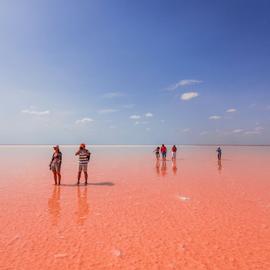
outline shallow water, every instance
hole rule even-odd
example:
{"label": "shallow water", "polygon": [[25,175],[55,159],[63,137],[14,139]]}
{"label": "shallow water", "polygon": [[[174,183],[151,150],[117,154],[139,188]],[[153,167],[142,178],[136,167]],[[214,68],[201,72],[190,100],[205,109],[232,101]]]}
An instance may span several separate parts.
{"label": "shallow water", "polygon": [[1,146],[0,151],[0,269],[150,269],[270,269],[270,147],[223,147],[224,156],[222,162],[218,164],[214,147],[180,147],[176,162],[156,162],[154,156],[152,147],[91,147],[92,156],[89,168],[89,185],[76,187],[77,160],[74,155],[75,147],[71,146],[63,147],[62,186],[55,187],[48,166],[51,155],[51,148],[47,146]]}

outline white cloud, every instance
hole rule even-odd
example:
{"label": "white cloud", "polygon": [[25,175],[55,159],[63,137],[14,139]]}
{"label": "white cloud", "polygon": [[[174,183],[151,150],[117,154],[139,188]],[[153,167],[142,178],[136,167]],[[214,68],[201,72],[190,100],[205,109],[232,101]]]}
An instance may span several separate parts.
{"label": "white cloud", "polygon": [[235,129],[231,132],[235,133],[239,133],[243,132],[243,129]]}
{"label": "white cloud", "polygon": [[50,113],[50,111],[48,110],[44,111],[40,111],[25,109],[26,110],[22,110],[21,113],[34,115],[36,116],[40,116],[49,115]]}
{"label": "white cloud", "polygon": [[147,126],[146,131],[150,131],[152,129],[148,127]]}
{"label": "white cloud", "polygon": [[153,114],[149,112],[145,114],[145,117],[153,117]]}
{"label": "white cloud", "polygon": [[141,116],[139,115],[132,115],[128,118],[133,119],[137,120],[135,119],[141,119]]}
{"label": "white cloud", "polygon": [[232,113],[238,111],[234,108],[231,108],[225,111],[228,113]]}
{"label": "white cloud", "polygon": [[211,116],[210,115],[209,120],[217,120],[221,119],[221,116],[215,115]]}
{"label": "white cloud", "polygon": [[138,125],[141,123],[139,121],[134,121],[136,122],[133,124]]}
{"label": "white cloud", "polygon": [[107,109],[102,109],[97,112],[100,114],[106,114],[113,113],[119,111],[117,109],[113,109],[109,108]]}
{"label": "white cloud", "polygon": [[182,87],[187,86],[200,84],[204,81],[192,79],[184,79],[186,80],[181,80],[173,85],[170,86],[166,89],[170,91],[171,91],[175,90],[180,87]]}
{"label": "white cloud", "polygon": [[198,97],[200,95],[196,92],[185,92],[187,93],[183,93],[181,96],[181,99],[185,101]]}
{"label": "white cloud", "polygon": [[181,131],[184,132],[187,133],[185,132],[190,132],[190,128],[186,128]]}
{"label": "white cloud", "polygon": [[258,126],[257,127],[256,126],[254,130],[256,131],[260,131],[264,130],[264,127]]}
{"label": "white cloud", "polygon": [[78,120],[77,119],[75,123],[77,124],[81,124],[90,123],[94,121],[92,118],[84,117],[86,118],[83,118]]}
{"label": "white cloud", "polygon": [[109,92],[102,95],[103,98],[108,98],[108,99],[120,97],[124,96],[124,94],[120,92]]}

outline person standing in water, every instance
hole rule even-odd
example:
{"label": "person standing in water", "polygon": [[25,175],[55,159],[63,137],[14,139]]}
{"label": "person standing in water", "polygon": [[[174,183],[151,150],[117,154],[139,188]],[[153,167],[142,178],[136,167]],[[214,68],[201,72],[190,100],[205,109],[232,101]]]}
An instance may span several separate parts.
{"label": "person standing in water", "polygon": [[174,144],[171,150],[172,152],[172,160],[176,160],[176,156],[177,148]]}
{"label": "person standing in water", "polygon": [[160,156],[160,147],[158,147],[152,152],[155,152],[156,159],[159,160]]}
{"label": "person standing in water", "polygon": [[56,185],[60,185],[61,183],[61,171],[62,157],[62,153],[61,153],[58,145],[57,145],[53,147],[54,151],[51,161],[49,165],[50,169],[53,173],[55,184]]}
{"label": "person standing in water", "polygon": [[219,146],[216,151],[218,154],[218,160],[221,160],[222,152],[221,148]]}
{"label": "person standing in water", "polygon": [[75,153],[76,157],[78,154],[79,158],[79,163],[78,176],[77,185],[81,184],[80,183],[81,174],[82,170],[84,172],[85,180],[85,185],[87,185],[88,181],[88,176],[87,169],[90,158],[91,153],[86,149],[85,144],[81,144],[78,151]]}
{"label": "person standing in water", "polygon": [[161,150],[162,157],[165,161],[167,153],[167,149],[165,145],[163,144],[162,143]]}

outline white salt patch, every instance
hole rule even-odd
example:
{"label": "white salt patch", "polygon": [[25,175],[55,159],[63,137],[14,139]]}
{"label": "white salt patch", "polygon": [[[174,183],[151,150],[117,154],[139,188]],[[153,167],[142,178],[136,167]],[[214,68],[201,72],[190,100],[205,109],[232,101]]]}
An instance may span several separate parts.
{"label": "white salt patch", "polygon": [[112,251],[112,255],[116,257],[120,257],[122,254],[121,250],[117,249],[113,249]]}
{"label": "white salt patch", "polygon": [[182,196],[178,195],[177,198],[182,201],[186,201],[190,200],[190,198],[185,196]]}

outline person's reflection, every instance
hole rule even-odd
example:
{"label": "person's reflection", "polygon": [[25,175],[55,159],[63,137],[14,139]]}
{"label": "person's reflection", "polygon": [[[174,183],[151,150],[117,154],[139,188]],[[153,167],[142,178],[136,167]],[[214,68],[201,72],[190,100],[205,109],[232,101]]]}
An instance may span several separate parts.
{"label": "person's reflection", "polygon": [[176,159],[173,159],[172,162],[172,170],[174,175],[178,174],[177,173],[177,166]]}
{"label": "person's reflection", "polygon": [[86,186],[84,187],[78,186],[77,189],[77,195],[78,209],[76,213],[77,215],[77,224],[82,225],[84,224],[85,220],[86,220],[89,213],[89,206],[87,196],[87,192],[88,190]]}
{"label": "person's reflection", "polygon": [[218,170],[220,174],[222,170],[222,164],[221,160],[218,160]]}
{"label": "person's reflection", "polygon": [[160,174],[160,161],[158,158],[156,161],[156,172],[159,177]]}
{"label": "person's reflection", "polygon": [[60,217],[60,209],[61,211],[60,202],[60,186],[54,186],[54,188],[51,196],[48,200],[48,210],[51,216],[51,219],[52,225],[57,225],[59,221]]}
{"label": "person's reflection", "polygon": [[162,159],[161,170],[162,177],[163,176],[165,176],[167,172],[167,164],[165,159]]}

